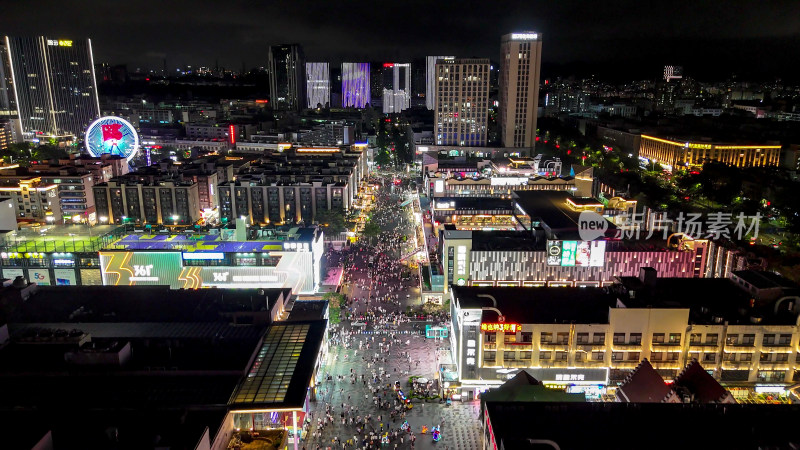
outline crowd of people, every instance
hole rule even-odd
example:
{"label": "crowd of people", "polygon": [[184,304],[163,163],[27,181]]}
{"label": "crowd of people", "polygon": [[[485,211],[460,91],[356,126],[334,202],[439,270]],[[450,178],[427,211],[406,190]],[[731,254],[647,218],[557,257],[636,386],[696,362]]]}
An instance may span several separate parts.
{"label": "crowd of people", "polygon": [[406,419],[414,408],[424,408],[424,403],[413,403],[402,394],[402,380],[406,380],[420,368],[421,361],[412,357],[411,350],[424,337],[397,329],[411,320],[403,308],[409,299],[408,289],[419,285],[419,278],[400,259],[416,246],[414,224],[407,206],[401,206],[402,190],[395,186],[396,194],[389,188],[379,189],[371,218],[383,231],[377,236],[364,238],[335,256],[345,269],[343,280],[345,287],[347,312],[354,322],[332,326],[330,335],[331,353],[329,370],[317,386],[318,406],[304,422],[304,449],[347,449],[414,448],[423,431],[432,439],[439,439],[444,419],[415,430]]}

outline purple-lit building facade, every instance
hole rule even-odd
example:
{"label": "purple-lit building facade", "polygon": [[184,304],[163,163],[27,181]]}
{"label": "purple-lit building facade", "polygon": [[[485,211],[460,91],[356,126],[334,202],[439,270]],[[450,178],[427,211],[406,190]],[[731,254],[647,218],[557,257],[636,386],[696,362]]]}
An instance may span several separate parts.
{"label": "purple-lit building facade", "polygon": [[370,86],[370,63],[342,63],[342,106],[346,108],[351,107],[360,109],[365,108],[367,104],[371,103]]}

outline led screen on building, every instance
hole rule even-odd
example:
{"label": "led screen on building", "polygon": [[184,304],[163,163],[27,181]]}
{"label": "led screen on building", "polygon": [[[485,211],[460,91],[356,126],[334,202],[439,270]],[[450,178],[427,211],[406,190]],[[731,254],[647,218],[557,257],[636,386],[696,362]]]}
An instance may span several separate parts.
{"label": "led screen on building", "polygon": [[[291,288],[294,293],[313,293],[318,281],[318,263],[314,264],[312,252],[308,251],[270,252],[269,257],[279,258],[277,264],[271,267],[221,266],[184,264],[184,260],[198,260],[201,254],[192,254],[190,258],[179,252],[149,252],[109,251],[100,253],[103,285],[167,285],[174,289],[194,289],[210,287],[239,288]],[[209,259],[219,259],[217,253],[205,253]]]}
{"label": "led screen on building", "polygon": [[560,266],[599,267],[603,267],[605,254],[606,241],[568,241],[552,240],[547,242],[547,264],[553,266]]}

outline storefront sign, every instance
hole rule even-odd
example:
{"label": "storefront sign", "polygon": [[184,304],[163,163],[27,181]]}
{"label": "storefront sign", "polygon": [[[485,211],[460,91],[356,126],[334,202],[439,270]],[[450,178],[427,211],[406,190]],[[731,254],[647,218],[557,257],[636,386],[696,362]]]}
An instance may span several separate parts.
{"label": "storefront sign", "polygon": [[521,325],[513,323],[481,323],[481,331],[488,332],[495,332],[499,331],[511,333],[515,333],[521,329]]}

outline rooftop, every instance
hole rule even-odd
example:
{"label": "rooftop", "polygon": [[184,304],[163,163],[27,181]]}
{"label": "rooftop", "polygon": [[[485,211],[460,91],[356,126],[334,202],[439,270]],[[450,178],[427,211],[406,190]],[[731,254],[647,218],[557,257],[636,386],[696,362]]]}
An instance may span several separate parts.
{"label": "rooftop", "polygon": [[[523,288],[511,287],[496,287],[452,286],[453,295],[461,308],[474,309],[493,305],[492,299],[477,295],[490,295],[497,300],[497,308],[503,313],[507,321],[523,324],[572,323],[595,324],[608,323],[609,309],[615,305],[616,297],[598,288],[585,288],[527,287]],[[497,322],[498,318],[494,311],[483,311],[483,322]]]}
{"label": "rooftop", "polygon": [[241,381],[229,401],[229,408],[234,411],[241,410],[298,409],[303,407],[307,394],[307,390],[311,384],[317,357],[321,347],[327,325],[327,320],[284,322],[273,324],[269,329],[256,353],[251,365],[247,370],[245,378]]}
{"label": "rooftop", "polygon": [[795,283],[773,272],[767,271],[743,270],[733,272],[735,275],[758,289],[783,288],[796,288],[800,287]]}
{"label": "rooftop", "polygon": [[503,250],[510,251],[526,251],[543,250],[537,243],[533,235],[527,231],[509,231],[511,230],[479,231],[471,231],[472,241],[472,251],[499,251]]}
{"label": "rooftop", "polygon": [[284,250],[284,242],[305,242],[310,244],[314,239],[317,229],[309,227],[305,228],[292,228],[287,235],[276,235],[274,239],[266,240],[233,241],[224,239],[220,234],[174,234],[170,235],[154,234],[129,234],[109,244],[104,248],[116,250],[179,250],[185,252],[215,252],[230,253],[243,252],[247,253],[258,252],[280,251]]}
{"label": "rooftop", "polygon": [[439,205],[446,204],[451,204],[450,208],[463,211],[476,210],[489,211],[487,210],[504,211],[509,211],[513,209],[513,205],[511,201],[497,198],[485,197],[442,197],[435,199],[433,203],[437,209],[450,209],[448,208],[440,208]]}
{"label": "rooftop", "polygon": [[[570,209],[567,205],[568,199],[576,203],[582,201],[565,191],[515,191],[515,202],[533,219],[539,218],[543,224],[553,232],[558,239],[580,240],[578,220],[581,213]],[[606,236],[613,236],[616,231],[616,226],[610,222],[606,221],[608,226]]]}

